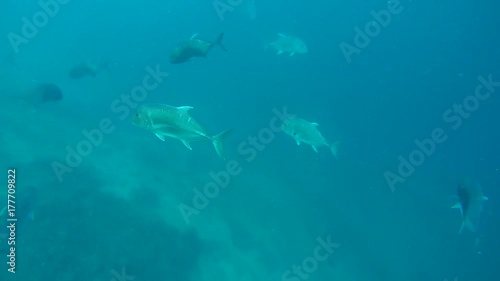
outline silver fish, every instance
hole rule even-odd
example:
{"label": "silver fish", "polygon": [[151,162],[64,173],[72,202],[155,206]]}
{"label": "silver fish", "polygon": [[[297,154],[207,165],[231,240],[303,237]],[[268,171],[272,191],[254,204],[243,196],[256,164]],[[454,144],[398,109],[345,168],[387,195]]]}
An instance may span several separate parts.
{"label": "silver fish", "polygon": [[464,229],[468,229],[473,232],[477,232],[479,225],[480,217],[483,210],[483,202],[489,199],[483,195],[480,185],[477,183],[467,183],[465,184],[460,184],[457,188],[457,197],[458,201],[452,208],[460,209],[462,218],[462,224],[459,233],[461,233]]}
{"label": "silver fish", "polygon": [[289,119],[285,120],[281,127],[284,132],[292,137],[296,140],[297,145],[300,145],[301,141],[310,145],[311,145],[315,152],[318,152],[317,147],[324,146],[329,147],[333,155],[337,158],[337,150],[338,142],[331,144],[326,140],[318,129],[318,124],[314,122],[309,122],[303,119],[294,117]]}
{"label": "silver fish", "polygon": [[222,141],[231,130],[224,131],[214,136],[210,135],[196,120],[192,118],[188,111],[193,108],[189,106],[176,107],[163,104],[146,104],[139,107],[132,121],[136,126],[143,128],[152,132],[163,141],[168,137],[174,138],[180,140],[188,149],[192,150],[190,142],[200,140],[208,140],[212,142],[218,155],[223,159]]}
{"label": "silver fish", "polygon": [[282,54],[283,53],[288,53],[290,57],[297,53],[298,54],[304,54],[308,52],[308,49],[305,43],[300,39],[296,37],[289,36],[279,33],[278,36],[279,36],[277,40],[269,44],[272,47],[276,50],[278,55]]}

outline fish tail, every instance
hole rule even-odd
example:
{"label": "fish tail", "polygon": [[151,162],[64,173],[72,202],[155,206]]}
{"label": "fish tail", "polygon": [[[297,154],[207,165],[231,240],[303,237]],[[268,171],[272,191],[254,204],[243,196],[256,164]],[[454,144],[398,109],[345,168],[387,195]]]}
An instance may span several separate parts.
{"label": "fish tail", "polygon": [[220,47],[220,48],[226,52],[227,52],[227,50],[223,44],[222,45],[222,41],[224,34],[225,33],[220,33],[214,43],[212,44],[217,45]]}
{"label": "fish tail", "polygon": [[223,153],[222,142],[227,135],[232,132],[232,129],[228,129],[230,130],[226,130],[212,137],[212,141],[216,151],[219,156],[223,159],[225,159]]}
{"label": "fish tail", "polygon": [[332,144],[330,144],[330,148],[332,153],[335,158],[338,158],[338,146],[340,142],[341,141],[338,141]]}

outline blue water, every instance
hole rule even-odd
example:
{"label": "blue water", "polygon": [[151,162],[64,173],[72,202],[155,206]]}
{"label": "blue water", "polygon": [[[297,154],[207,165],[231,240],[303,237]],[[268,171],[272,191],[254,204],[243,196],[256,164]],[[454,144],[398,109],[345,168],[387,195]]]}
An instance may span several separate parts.
{"label": "blue water", "polygon": [[[7,168],[17,169],[16,192],[21,194],[33,185],[37,191],[33,220],[24,222],[16,233],[16,274],[9,272],[6,253],[2,253],[0,280],[44,281],[49,280],[200,280],[265,280],[288,281],[313,280],[498,280],[499,241],[500,153],[498,81],[488,88],[481,80],[500,81],[498,19],[499,4],[494,1],[378,1],[317,1],[253,0],[221,1],[234,7],[220,16],[211,1],[60,1],[54,13],[29,36],[23,35],[24,18],[32,23],[34,15],[46,13],[37,1],[7,1],[0,3],[0,94],[7,98],[0,105],[0,161],[5,174],[0,209],[7,203]],[[192,152],[176,139],[161,141],[152,133],[131,124],[136,105],[160,102],[175,106],[192,106],[191,114],[212,134],[233,128],[233,132],[224,142],[226,160],[220,160],[209,141],[192,143]],[[337,159],[324,146],[316,152],[304,142],[299,146],[285,133],[268,130],[276,111],[285,108],[290,114],[319,124],[318,128],[330,144],[340,140]],[[457,184],[468,178],[480,183],[486,197],[478,233],[460,233],[460,211],[451,208]],[[227,53],[215,45],[206,58],[195,58],[183,64],[169,64],[169,53],[195,33],[209,42],[222,32]],[[126,104],[120,98],[142,84],[148,67],[169,74],[139,102],[126,106],[128,112],[112,109]],[[62,101],[35,104],[22,102],[12,97],[31,93],[37,83],[55,83],[65,95]],[[82,131],[94,131],[102,121],[113,127],[73,167],[67,163],[68,152],[87,140]],[[210,173],[221,174],[233,170],[228,183],[204,201],[186,221],[179,206],[194,206],[193,198],[214,180]],[[306,54],[280,55],[268,44],[278,38],[278,32],[302,39],[309,49]],[[70,79],[67,72],[80,63],[98,64],[108,60],[110,71],[99,71],[94,78]],[[355,44],[356,26],[362,29],[380,27],[363,47]],[[371,14],[390,8],[397,10],[383,28]],[[425,154],[415,142],[426,142],[434,136],[439,141]],[[273,131],[270,138],[250,150],[250,140]],[[358,50],[347,59],[340,46],[343,42]],[[340,245],[330,252],[320,246],[327,240]],[[293,272],[293,265],[306,267],[317,264],[303,273]],[[329,257],[322,261],[314,254],[318,248]],[[414,163],[398,171],[401,160],[410,161]],[[466,101],[463,115],[454,109]],[[55,165],[66,165],[66,172],[54,170]],[[388,182],[388,174],[400,179]],[[474,97],[477,86],[480,98]]]}

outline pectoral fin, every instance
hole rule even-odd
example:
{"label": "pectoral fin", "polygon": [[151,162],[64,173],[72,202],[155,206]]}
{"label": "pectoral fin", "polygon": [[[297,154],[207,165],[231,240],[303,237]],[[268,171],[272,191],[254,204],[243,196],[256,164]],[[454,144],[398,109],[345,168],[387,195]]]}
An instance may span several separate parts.
{"label": "pectoral fin", "polygon": [[160,140],[165,141],[165,140],[164,136],[159,134],[160,133],[155,133],[155,134]]}
{"label": "pectoral fin", "polygon": [[318,153],[317,147],[316,146],[312,146],[313,150],[317,153]]}
{"label": "pectoral fin", "polygon": [[454,204],[451,208],[456,208],[461,209],[462,208],[460,203],[458,203]]}
{"label": "pectoral fin", "polygon": [[298,145],[302,144],[301,143],[300,139],[297,138],[295,139],[297,144]]}
{"label": "pectoral fin", "polygon": [[190,147],[190,143],[185,140],[181,140],[181,141],[188,149],[192,150],[191,145]]}
{"label": "pectoral fin", "polygon": [[279,50],[277,51],[277,55],[279,55],[283,53],[283,51]]}
{"label": "pectoral fin", "polygon": [[177,109],[182,111],[187,112],[194,107],[188,106],[179,106],[181,107],[177,107]]}

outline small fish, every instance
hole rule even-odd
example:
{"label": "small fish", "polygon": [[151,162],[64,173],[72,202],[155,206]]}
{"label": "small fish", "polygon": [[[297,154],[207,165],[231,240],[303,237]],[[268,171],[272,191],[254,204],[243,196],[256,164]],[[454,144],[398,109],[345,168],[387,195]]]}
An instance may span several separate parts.
{"label": "small fish", "polygon": [[[27,223],[34,220],[34,207],[36,204],[38,197],[37,190],[33,186],[29,186],[25,188],[16,188],[15,199],[11,199],[16,203],[11,205],[15,207],[15,218],[18,220],[15,222],[16,234],[16,239],[23,235],[22,231],[26,226]],[[0,254],[4,254],[12,245],[8,245],[8,239],[10,231],[5,225],[0,228]],[[3,207],[5,208],[0,209],[0,221],[3,223],[9,223],[6,219],[11,218],[9,215],[8,206]]]}
{"label": "small fish", "polygon": [[468,229],[472,232],[477,232],[479,225],[480,217],[483,210],[483,202],[488,200],[488,198],[484,196],[478,183],[467,183],[465,184],[460,184],[457,188],[457,194],[456,194],[458,201],[452,208],[460,209],[461,213],[462,220],[462,224],[459,233],[462,233],[463,229]]}
{"label": "small fish", "polygon": [[318,129],[318,124],[313,122],[309,122],[303,119],[294,117],[289,119],[285,120],[281,127],[284,132],[294,138],[298,146],[302,142],[306,143],[312,146],[315,152],[318,152],[317,147],[322,146],[326,146],[330,148],[333,155],[337,158],[337,150],[338,142],[331,144],[326,140]]}
{"label": "small fish", "polygon": [[277,40],[269,44],[272,47],[276,50],[278,55],[285,53],[288,53],[290,57],[297,53],[298,54],[304,54],[308,52],[308,49],[305,43],[300,39],[296,37],[288,36],[280,33],[278,34],[279,38]]}
{"label": "small fish", "polygon": [[88,76],[92,77],[96,77],[98,73],[104,69],[108,70],[108,72],[110,72],[109,65],[109,61],[104,61],[101,65],[97,66],[89,63],[90,62],[81,63],[75,66],[70,69],[68,74],[71,79],[80,79]]}
{"label": "small fish", "polygon": [[194,34],[189,40],[184,42],[175,48],[170,55],[170,62],[173,64],[177,64],[185,62],[195,57],[207,57],[208,52],[211,50],[214,45],[217,45],[225,51],[227,51],[225,47],[222,44],[223,33],[221,33],[214,42],[209,42],[202,40],[198,38],[198,34]]}
{"label": "small fish", "polygon": [[212,142],[218,155],[224,159],[222,145],[222,141],[231,130],[224,131],[214,136],[208,134],[208,132],[192,118],[188,111],[193,108],[189,106],[176,107],[163,104],[144,104],[139,107],[132,121],[134,125],[143,128],[152,132],[164,142],[166,136],[180,140],[188,149],[192,150],[190,142],[200,140],[208,140]]}

